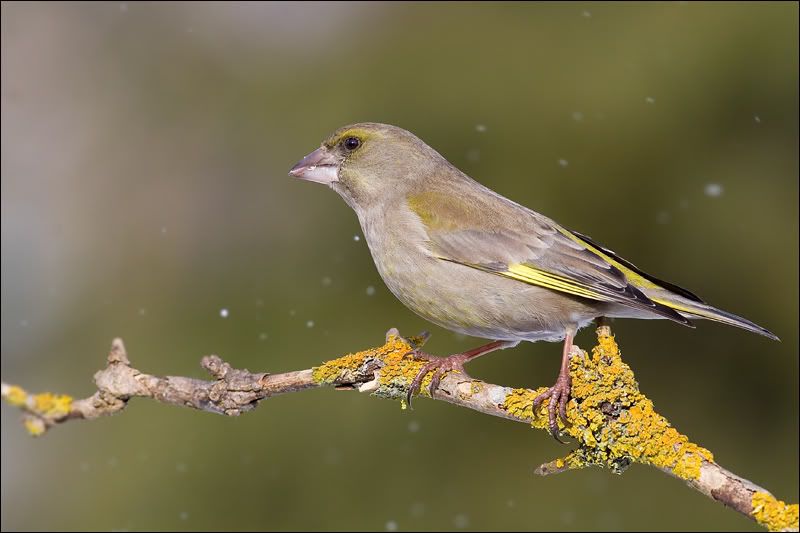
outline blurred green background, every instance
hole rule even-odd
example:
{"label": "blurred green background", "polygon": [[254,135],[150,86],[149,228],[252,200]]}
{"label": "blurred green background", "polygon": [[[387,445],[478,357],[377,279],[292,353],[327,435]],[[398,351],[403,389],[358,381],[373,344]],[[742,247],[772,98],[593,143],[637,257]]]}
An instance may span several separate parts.
{"label": "blurred green background", "polygon": [[[379,344],[393,325],[408,334],[431,329],[430,352],[445,354],[480,344],[425,323],[395,300],[378,277],[354,214],[330,189],[288,178],[288,169],[338,126],[359,121],[385,121],[411,130],[480,182],[599,241],[650,272],[693,290],[715,305],[750,318],[781,336],[782,343],[706,321],[694,331],[661,321],[616,321],[615,333],[643,388],[675,426],[714,452],[720,464],[795,503],[798,497],[798,4],[436,4],[2,3],[2,377],[32,389],[88,395],[113,336],[123,336],[134,365],[151,373],[202,376],[199,357],[215,352],[241,368],[277,372],[311,367],[338,354]],[[121,416],[70,424],[32,441],[20,426],[16,410],[2,407],[2,529],[12,529],[359,529],[397,530],[760,529],[654,469],[636,466],[620,477],[595,469],[539,479],[533,468],[569,450],[541,432],[438,402],[419,401],[415,411],[401,411],[400,404],[327,389],[273,398],[246,416],[231,419],[134,400]],[[539,342],[493,355],[468,366],[474,376],[512,386],[550,385],[558,370],[560,346]],[[584,330],[577,343],[589,348],[593,333]]]}

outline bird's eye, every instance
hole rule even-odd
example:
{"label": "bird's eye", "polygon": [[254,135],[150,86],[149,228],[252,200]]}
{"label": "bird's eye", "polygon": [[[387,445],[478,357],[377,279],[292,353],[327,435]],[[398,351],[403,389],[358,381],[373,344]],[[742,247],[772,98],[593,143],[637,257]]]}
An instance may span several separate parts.
{"label": "bird's eye", "polygon": [[347,150],[352,151],[356,149],[360,146],[361,142],[358,138],[354,137],[349,137],[344,140],[344,146]]}

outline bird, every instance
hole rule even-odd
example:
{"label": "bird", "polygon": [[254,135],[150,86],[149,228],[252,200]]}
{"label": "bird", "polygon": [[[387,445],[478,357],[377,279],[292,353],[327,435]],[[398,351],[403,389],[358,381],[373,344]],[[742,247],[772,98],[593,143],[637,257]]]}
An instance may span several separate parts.
{"label": "bird", "polygon": [[738,327],[779,341],[773,333],[751,321],[709,305],[692,292],[648,274],[588,236],[566,228],[546,216],[510,200],[469,177],[414,134],[394,125],[366,122],[341,127],[289,170],[289,176],[330,186],[355,211],[375,265],[387,288],[407,307],[426,320],[457,333],[492,340],[484,346],[428,361],[414,378],[406,400],[419,392],[423,379],[433,371],[429,392],[433,396],[445,371],[458,370],[466,375],[463,364],[493,351],[517,346],[521,341],[563,341],[561,367],[554,385],[534,399],[533,412],[547,399],[548,430],[559,441],[557,417],[566,422],[566,409],[570,396],[569,354],[577,331],[594,321],[609,318],[667,319],[693,328],[692,319],[706,319]]}

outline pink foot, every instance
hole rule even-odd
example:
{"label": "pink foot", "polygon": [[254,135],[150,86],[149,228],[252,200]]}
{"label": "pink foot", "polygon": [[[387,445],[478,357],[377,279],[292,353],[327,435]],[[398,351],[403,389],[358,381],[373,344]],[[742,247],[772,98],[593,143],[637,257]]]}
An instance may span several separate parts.
{"label": "pink foot", "polygon": [[432,378],[429,388],[429,393],[432,398],[435,390],[438,388],[441,378],[447,371],[456,370],[467,376],[463,366],[465,362],[469,361],[472,357],[468,354],[457,354],[442,358],[437,358],[425,364],[415,377],[412,382],[409,388],[406,399],[408,405],[411,406],[411,399],[412,395],[418,394],[424,379],[430,371],[435,371]]}
{"label": "pink foot", "polygon": [[537,396],[533,402],[533,415],[545,399],[549,399],[548,408],[549,430],[552,436],[559,442],[564,443],[559,437],[559,432],[556,415],[556,411],[563,422],[567,424],[566,407],[570,398],[571,386],[571,379],[568,372],[565,373],[561,372],[558,377],[555,384],[547,391]]}

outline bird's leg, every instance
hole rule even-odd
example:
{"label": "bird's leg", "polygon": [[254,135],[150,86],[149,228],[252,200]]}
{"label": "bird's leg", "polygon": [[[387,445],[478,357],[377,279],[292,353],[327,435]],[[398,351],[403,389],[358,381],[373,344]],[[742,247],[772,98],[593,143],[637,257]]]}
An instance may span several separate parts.
{"label": "bird's leg", "polygon": [[431,397],[438,387],[442,376],[449,370],[457,370],[467,376],[463,366],[466,363],[480,356],[496,350],[515,347],[520,341],[494,341],[492,342],[465,352],[455,354],[442,358],[437,358],[425,364],[415,377],[412,382],[409,388],[406,399],[408,405],[411,406],[411,397],[419,392],[423,380],[428,373],[435,370],[429,389]]}
{"label": "bird's leg", "polygon": [[537,396],[533,402],[533,416],[535,416],[536,411],[544,400],[549,398],[548,411],[550,433],[556,440],[563,443],[559,438],[558,426],[556,416],[557,411],[562,421],[567,422],[566,411],[566,407],[570,398],[571,386],[571,378],[569,372],[569,360],[574,334],[567,333],[564,344],[560,371],[555,383],[549,390]]}

